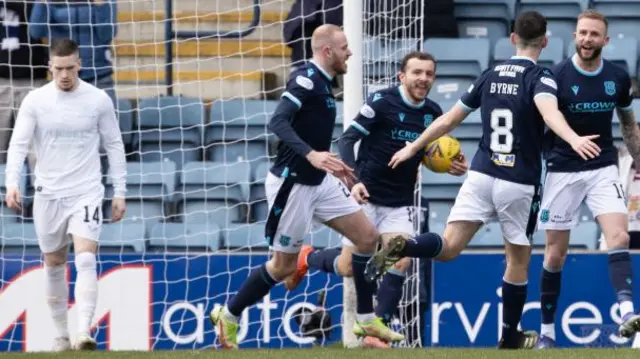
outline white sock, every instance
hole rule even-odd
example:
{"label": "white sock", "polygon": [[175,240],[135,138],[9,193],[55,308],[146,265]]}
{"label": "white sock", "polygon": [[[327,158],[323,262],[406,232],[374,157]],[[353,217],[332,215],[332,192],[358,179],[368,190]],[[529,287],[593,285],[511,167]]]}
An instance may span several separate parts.
{"label": "white sock", "polygon": [[555,325],[554,323],[546,324],[542,323],[544,324],[541,324],[541,335],[551,339],[555,341],[556,338],[555,333]]}
{"label": "white sock", "polygon": [[619,304],[619,305],[621,317],[624,318],[624,316],[630,313],[634,313],[634,309],[633,302],[629,301],[624,301]]}
{"label": "white sock", "polygon": [[635,336],[635,338],[632,344],[632,348],[635,349],[640,349],[640,334],[637,333]]}
{"label": "white sock", "polygon": [[45,279],[45,288],[46,298],[57,333],[57,337],[62,337],[69,338],[68,325],[68,305],[69,291],[68,284],[66,280],[66,265],[49,267],[45,265],[44,267]]}
{"label": "white sock", "polygon": [[227,306],[225,306],[223,310],[223,315],[225,318],[227,320],[233,323],[236,323],[237,325],[239,318],[234,315],[228,310]]}
{"label": "white sock", "polygon": [[368,313],[366,314],[356,314],[356,320],[359,322],[366,322],[371,321],[376,318],[375,314],[373,313]]}
{"label": "white sock", "polygon": [[78,333],[89,333],[96,306],[98,289],[96,265],[96,258],[95,254],[88,252],[83,252],[75,256],[75,263],[77,274],[75,289],[75,294],[78,317]]}

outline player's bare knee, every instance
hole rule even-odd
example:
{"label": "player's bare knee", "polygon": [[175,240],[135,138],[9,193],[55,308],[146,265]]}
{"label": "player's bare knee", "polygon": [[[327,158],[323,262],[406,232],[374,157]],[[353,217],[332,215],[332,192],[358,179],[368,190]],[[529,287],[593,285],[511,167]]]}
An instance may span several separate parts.
{"label": "player's bare knee", "polygon": [[291,253],[275,252],[271,259],[267,263],[267,269],[270,275],[278,282],[283,280],[294,273],[297,267],[297,261],[298,253]]}
{"label": "player's bare knee", "polygon": [[67,256],[68,250],[66,246],[64,248],[54,252],[48,253],[43,254],[45,266],[50,267],[64,266],[67,262]]}
{"label": "player's bare knee", "polygon": [[343,277],[352,277],[352,249],[343,248],[338,260],[337,264],[338,274]]}
{"label": "player's bare knee", "polygon": [[554,271],[561,270],[565,262],[567,256],[567,252],[562,250],[561,248],[547,247],[545,250],[544,261],[544,266],[547,270]]}
{"label": "player's bare knee", "polygon": [[377,244],[381,240],[379,233],[373,225],[368,225],[370,226],[365,227],[356,240],[352,241],[356,246],[358,252],[365,253],[373,253],[376,249]]}
{"label": "player's bare knee", "polygon": [[616,249],[625,249],[629,248],[629,244],[630,238],[628,232],[622,230],[618,230],[613,233],[610,238],[606,238],[607,243],[609,250]]}

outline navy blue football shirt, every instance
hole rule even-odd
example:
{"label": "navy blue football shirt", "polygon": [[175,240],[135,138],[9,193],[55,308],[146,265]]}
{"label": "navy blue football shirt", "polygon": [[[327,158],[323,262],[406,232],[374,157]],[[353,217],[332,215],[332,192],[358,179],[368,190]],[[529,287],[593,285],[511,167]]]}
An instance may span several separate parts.
{"label": "navy blue football shirt", "polygon": [[[406,146],[406,142],[412,142],[417,139],[429,124],[443,113],[440,106],[427,98],[418,104],[408,100],[401,87],[393,87],[375,93],[370,97],[350,126],[340,139],[340,154],[344,161],[355,168],[358,179],[366,186],[370,196],[369,203],[391,207],[412,206],[414,202],[414,192],[418,169],[425,151],[420,151],[411,159],[402,163],[394,170],[387,165],[394,154]],[[361,139],[357,160],[354,160],[354,144]]]}
{"label": "navy blue football shirt", "polygon": [[617,151],[614,145],[612,131],[613,112],[616,107],[622,110],[632,110],[631,82],[629,76],[624,69],[608,61],[603,59],[598,69],[592,72],[588,72],[582,69],[576,64],[575,56],[567,59],[551,68],[556,78],[559,87],[558,92],[559,107],[572,129],[580,136],[597,134],[601,136],[593,141],[602,149],[598,157],[586,161],[573,151],[570,145],[551,132],[547,134],[547,147],[545,153],[547,172],[575,172],[595,169],[617,164]]}
{"label": "navy blue football shirt", "polygon": [[307,185],[320,185],[327,172],[314,168],[305,156],[312,150],[319,151],[329,151],[336,117],[336,102],[331,90],[332,78],[311,60],[310,62],[293,72],[270,123],[270,129],[282,140],[279,145],[275,162],[270,172],[279,177],[285,177],[290,176],[294,182]]}
{"label": "navy blue football shirt", "polygon": [[556,96],[557,84],[551,72],[536,64],[532,59],[514,56],[509,60],[486,70],[457,103],[470,112],[480,107],[483,132],[479,147],[471,163],[470,170],[486,174],[493,177],[512,182],[537,186],[540,182],[545,125],[534,101],[535,96]]}

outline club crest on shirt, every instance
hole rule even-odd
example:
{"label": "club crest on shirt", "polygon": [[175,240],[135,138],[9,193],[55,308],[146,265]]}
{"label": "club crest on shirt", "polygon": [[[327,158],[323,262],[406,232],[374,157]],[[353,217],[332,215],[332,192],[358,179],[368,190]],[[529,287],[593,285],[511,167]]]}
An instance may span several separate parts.
{"label": "club crest on shirt", "polygon": [[611,96],[615,95],[616,91],[616,89],[615,82],[611,81],[605,81],[604,84],[605,89],[605,93],[610,96]]}
{"label": "club crest on shirt", "polygon": [[430,125],[433,121],[433,115],[431,114],[425,114],[424,117],[424,126],[426,127]]}

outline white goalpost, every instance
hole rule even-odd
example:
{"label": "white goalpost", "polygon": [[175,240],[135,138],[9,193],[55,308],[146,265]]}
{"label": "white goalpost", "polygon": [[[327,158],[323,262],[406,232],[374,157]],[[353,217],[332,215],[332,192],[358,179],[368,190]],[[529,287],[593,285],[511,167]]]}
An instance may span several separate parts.
{"label": "white goalpost", "polygon": [[[214,329],[208,320],[208,312],[229,300],[252,269],[264,263],[269,252],[263,236],[267,210],[263,183],[279,143],[266,126],[290,75],[292,50],[283,42],[283,29],[294,0],[139,0],[67,1],[13,0],[25,6],[50,6],[41,25],[52,35],[65,28],[86,32],[81,47],[85,56],[108,50],[107,65],[88,62],[84,67],[90,71],[112,66],[117,113],[127,154],[128,210],[124,221],[111,224],[109,217],[112,186],[106,165],[104,169],[105,200],[98,258],[99,286],[93,333],[101,350],[167,350],[219,348]],[[351,280],[312,271],[294,292],[286,292],[282,285],[244,312],[238,337],[242,348],[281,348],[342,343],[349,348],[360,344],[350,333],[355,315],[355,290]],[[419,48],[423,15],[419,10],[423,0],[345,0],[342,5],[343,25],[353,53],[341,90],[344,100],[339,103],[335,139],[355,116],[370,92],[395,83],[396,64],[408,52]],[[32,218],[34,190],[32,171],[26,164],[22,184],[25,210],[18,214],[0,205],[0,351],[46,351],[52,348],[54,326],[44,297],[42,263]],[[405,313],[419,301],[418,261],[410,269],[395,329],[404,330],[419,321],[421,313]],[[312,338],[299,331],[299,313],[321,308],[331,315],[331,325],[324,334]],[[340,235],[326,228],[315,229],[304,241],[318,248],[340,246]],[[9,16],[8,1],[0,5],[0,19],[5,27],[28,26],[29,19]],[[0,109],[18,112],[18,98],[0,102]],[[66,7],[90,16],[55,17]],[[76,276],[72,254],[67,271],[72,290]],[[75,323],[76,308],[71,290],[69,323]],[[15,47],[14,28],[1,43]],[[4,195],[4,164],[0,164],[0,193]],[[33,46],[48,46],[51,38],[35,39]],[[318,22],[328,10],[318,9],[311,18]],[[425,220],[417,210],[416,226]],[[399,344],[408,348],[418,345],[413,341]],[[418,185],[416,207],[420,206]]]}

